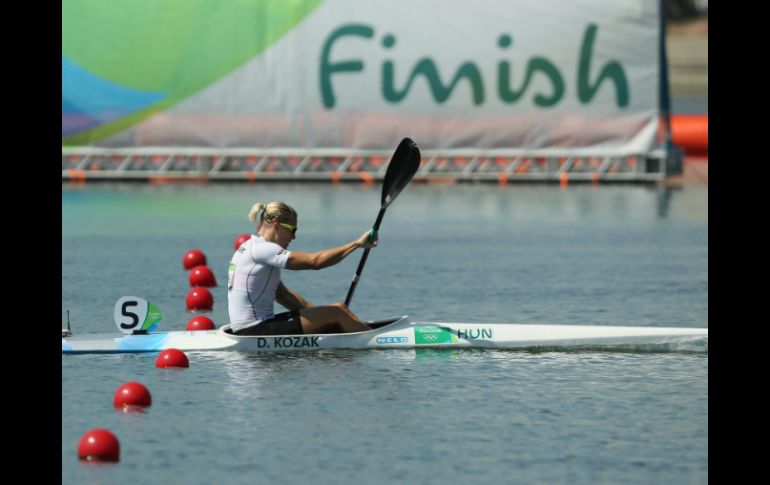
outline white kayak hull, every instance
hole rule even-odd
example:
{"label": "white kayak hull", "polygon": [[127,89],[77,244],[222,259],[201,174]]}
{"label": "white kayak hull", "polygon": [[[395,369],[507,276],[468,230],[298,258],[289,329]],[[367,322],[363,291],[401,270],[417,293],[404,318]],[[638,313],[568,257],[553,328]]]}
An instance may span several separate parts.
{"label": "white kayak hull", "polygon": [[452,323],[412,322],[405,316],[387,325],[366,332],[339,334],[270,336],[237,336],[225,332],[226,326],[211,331],[179,331],[155,332],[144,335],[111,335],[99,334],[79,336],[75,335],[62,338],[62,354],[98,353],[158,352],[170,348],[186,351],[228,350],[270,352],[299,351],[330,349],[445,348],[487,348],[510,349],[545,348],[625,348],[673,350],[708,350],[708,328],[656,327],[518,324],[502,323]]}

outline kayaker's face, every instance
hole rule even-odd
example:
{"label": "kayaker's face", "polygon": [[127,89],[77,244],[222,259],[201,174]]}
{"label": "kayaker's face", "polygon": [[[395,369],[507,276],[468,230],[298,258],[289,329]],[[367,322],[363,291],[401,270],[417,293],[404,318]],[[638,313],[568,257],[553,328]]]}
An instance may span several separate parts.
{"label": "kayaker's face", "polygon": [[297,218],[290,218],[289,222],[283,223],[276,221],[278,220],[273,221],[277,237],[277,242],[282,248],[287,248],[288,246],[295,237],[297,229]]}

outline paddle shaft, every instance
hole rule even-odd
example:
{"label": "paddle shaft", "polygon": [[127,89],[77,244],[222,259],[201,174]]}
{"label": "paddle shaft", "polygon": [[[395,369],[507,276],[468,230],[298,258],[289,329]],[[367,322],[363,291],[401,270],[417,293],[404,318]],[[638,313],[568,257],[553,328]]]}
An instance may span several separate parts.
{"label": "paddle shaft", "polygon": [[[370,248],[366,248],[364,251],[353,279],[345,300],[345,305],[349,306],[358,283],[369,254]],[[375,234],[376,234],[380,225],[387,207],[382,207],[380,210],[373,228]]]}

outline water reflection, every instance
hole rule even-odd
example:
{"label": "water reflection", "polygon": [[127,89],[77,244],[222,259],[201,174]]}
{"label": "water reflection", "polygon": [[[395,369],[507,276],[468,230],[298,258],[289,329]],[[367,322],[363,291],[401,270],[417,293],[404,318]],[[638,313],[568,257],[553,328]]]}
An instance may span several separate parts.
{"label": "water reflection", "polygon": [[662,187],[658,189],[657,200],[657,213],[659,218],[663,219],[667,218],[671,204],[673,189],[669,187]]}

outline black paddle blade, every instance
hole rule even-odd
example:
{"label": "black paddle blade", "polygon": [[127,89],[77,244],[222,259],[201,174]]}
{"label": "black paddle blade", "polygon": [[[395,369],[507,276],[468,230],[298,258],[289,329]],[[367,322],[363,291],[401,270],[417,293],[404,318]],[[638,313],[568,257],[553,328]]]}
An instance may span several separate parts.
{"label": "black paddle blade", "polygon": [[381,208],[386,208],[391,204],[403,189],[412,179],[419,167],[421,159],[420,151],[414,141],[407,137],[400,142],[390,161],[383,183],[381,202]]}

